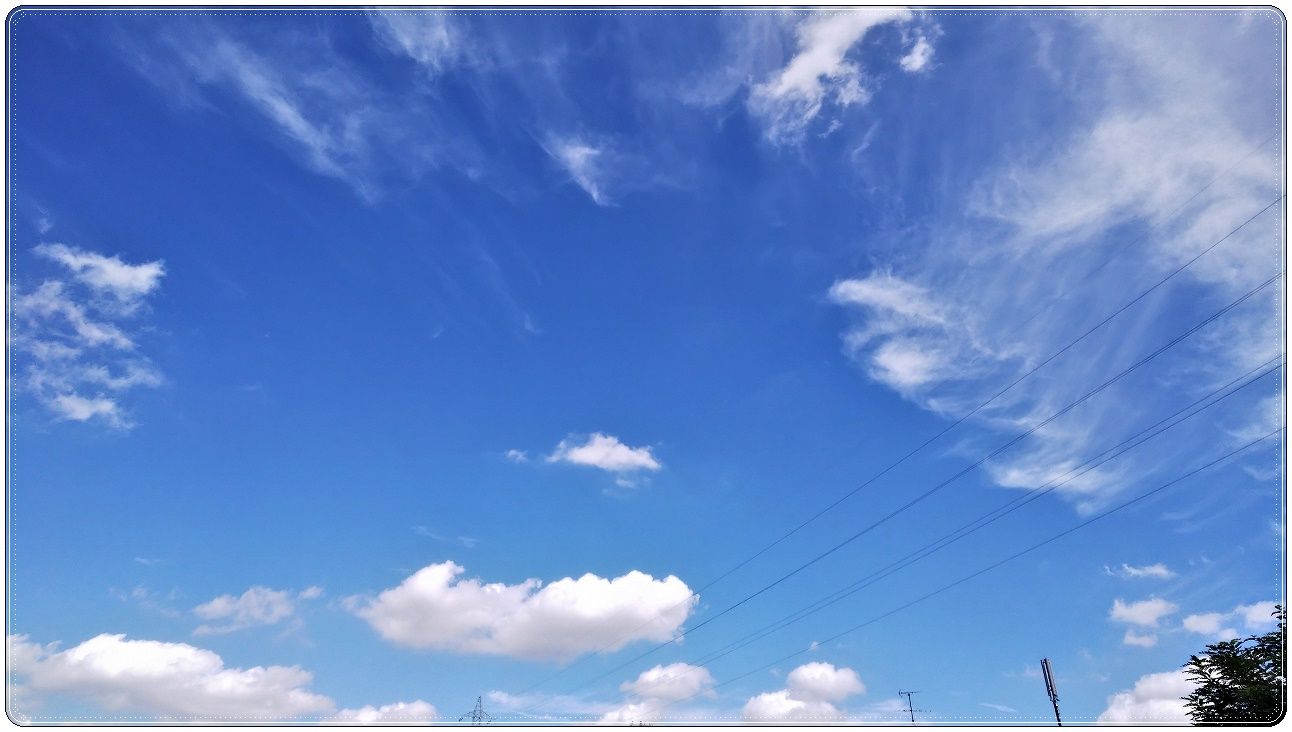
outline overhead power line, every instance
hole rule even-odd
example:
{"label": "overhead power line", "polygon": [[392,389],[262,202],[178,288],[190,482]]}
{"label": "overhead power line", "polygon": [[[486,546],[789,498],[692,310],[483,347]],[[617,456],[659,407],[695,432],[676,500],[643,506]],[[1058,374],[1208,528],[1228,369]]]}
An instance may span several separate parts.
{"label": "overhead power line", "polygon": [[[931,444],[991,404],[1026,379],[1080,343],[1188,268],[1280,202],[1285,197],[1281,195],[1186,262],[1106,316],[1093,326],[1044,359],[983,402],[955,420],[889,465],[755,552],[694,590],[681,601],[654,616],[598,651],[606,651],[657,620],[663,613],[689,603],[701,593],[719,583],[805,528],[905,462]],[[524,688],[521,693],[528,692],[561,676],[585,662],[586,658],[559,670]]]}
{"label": "overhead power line", "polygon": [[[1080,464],[1045,484],[1023,493],[999,507],[967,523],[851,584],[750,633],[696,660],[693,666],[704,666],[781,631],[885,578],[914,564],[1018,510],[1049,493],[1156,437],[1256,383],[1279,370],[1281,356],[1272,359]],[[657,679],[661,684],[687,674],[688,669]],[[1249,379],[1235,388],[1231,388],[1245,379]]]}
{"label": "overhead power line", "polygon": [[[1154,488],[1052,536],[905,603],[820,641],[821,645],[828,644],[950,590],[1046,546],[1105,518],[1143,501],[1175,485],[1234,457],[1282,432],[1280,427]],[[808,652],[805,648],[778,658],[773,661],[690,695],[663,703],[660,708],[666,708],[687,701],[711,690],[724,687],[748,677],[784,663]]]}
{"label": "overhead power line", "polygon": [[571,691],[590,685],[650,655],[674,644],[678,639],[683,638],[710,624],[850,544],[876,528],[921,502],[1037,431],[1108,388],[1126,376],[1224,315],[1273,283],[1284,275],[1280,272],[1175,337],[1035,425],[1009,440],[991,452],[830,548],[820,553],[752,593],[726,607],[670,640],[659,644],[575,687]]}

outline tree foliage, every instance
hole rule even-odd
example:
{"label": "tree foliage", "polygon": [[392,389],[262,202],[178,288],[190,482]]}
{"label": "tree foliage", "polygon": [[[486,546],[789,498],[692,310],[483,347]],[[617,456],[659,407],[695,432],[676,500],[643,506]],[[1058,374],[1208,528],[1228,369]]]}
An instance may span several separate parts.
{"label": "tree foliage", "polygon": [[1269,633],[1213,643],[1200,654],[1192,655],[1184,667],[1186,675],[1197,684],[1195,690],[1184,698],[1189,713],[1195,724],[1204,725],[1233,724],[1274,724],[1282,718],[1286,702],[1286,678],[1284,674],[1285,625],[1286,615],[1283,606],[1276,606],[1277,628]]}

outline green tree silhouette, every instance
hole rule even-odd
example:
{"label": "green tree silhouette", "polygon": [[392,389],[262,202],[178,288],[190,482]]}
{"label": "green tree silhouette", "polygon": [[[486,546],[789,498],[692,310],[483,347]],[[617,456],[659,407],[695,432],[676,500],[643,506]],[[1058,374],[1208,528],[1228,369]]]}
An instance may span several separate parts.
{"label": "green tree silhouette", "polygon": [[1278,628],[1265,634],[1209,644],[1201,654],[1192,655],[1184,667],[1186,675],[1197,683],[1195,690],[1183,699],[1194,723],[1200,725],[1240,724],[1273,725],[1282,719],[1286,705],[1286,678],[1284,674],[1285,610],[1280,604],[1272,615],[1278,619]]}

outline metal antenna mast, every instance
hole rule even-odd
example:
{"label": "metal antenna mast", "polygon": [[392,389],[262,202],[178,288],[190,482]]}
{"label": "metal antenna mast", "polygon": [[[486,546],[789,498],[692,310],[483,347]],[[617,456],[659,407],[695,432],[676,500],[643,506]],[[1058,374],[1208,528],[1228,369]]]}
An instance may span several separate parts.
{"label": "metal antenna mast", "polygon": [[1059,707],[1059,699],[1049,658],[1045,658],[1041,660],[1042,671],[1046,687],[1047,692],[1053,707],[1058,727],[1062,725]]}
{"label": "metal antenna mast", "polygon": [[474,708],[471,712],[460,717],[458,721],[461,722],[470,719],[471,726],[478,726],[492,723],[492,717],[484,711],[482,703],[482,697],[478,697]]}
{"label": "metal antenna mast", "polygon": [[920,692],[916,691],[898,691],[899,696],[905,696],[907,700],[907,709],[912,725],[916,724],[914,713],[918,711],[922,712],[926,710],[917,710],[913,707],[912,695]]}

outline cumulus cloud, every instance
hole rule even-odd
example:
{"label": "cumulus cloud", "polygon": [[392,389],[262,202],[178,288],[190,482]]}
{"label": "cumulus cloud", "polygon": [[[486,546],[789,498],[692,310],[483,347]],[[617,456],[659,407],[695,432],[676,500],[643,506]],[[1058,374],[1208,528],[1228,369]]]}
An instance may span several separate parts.
{"label": "cumulus cloud", "polygon": [[297,594],[286,590],[276,590],[261,586],[253,586],[239,596],[227,594],[215,598],[194,608],[194,614],[205,620],[222,622],[215,624],[204,624],[195,629],[194,635],[208,635],[225,634],[248,628],[276,624],[296,614],[297,599],[316,599],[322,595],[322,587],[309,587]]}
{"label": "cumulus cloud", "polygon": [[1153,633],[1144,634],[1138,633],[1132,630],[1128,629],[1123,636],[1123,644],[1131,646],[1142,647],[1146,648],[1153,647],[1158,643],[1158,637]]}
{"label": "cumulus cloud", "polygon": [[776,143],[790,143],[801,140],[809,126],[827,104],[842,108],[867,101],[871,94],[863,70],[857,62],[848,58],[849,52],[860,43],[870,29],[882,24],[910,19],[911,12],[903,8],[875,8],[841,10],[821,10],[807,17],[796,27],[797,51],[787,64],[751,90],[749,101],[751,111],[763,118],[768,138]]}
{"label": "cumulus cloud", "polygon": [[588,573],[577,579],[567,577],[544,585],[538,578],[513,585],[460,578],[465,569],[451,561],[424,567],[397,586],[372,597],[347,597],[346,607],[371,625],[387,641],[410,648],[547,660],[566,660],[591,651],[613,651],[637,640],[664,641],[674,637],[698,600],[680,579],[670,576],[660,580],[636,570],[611,580]]}
{"label": "cumulus cloud", "polygon": [[1277,620],[1274,616],[1276,601],[1262,601],[1247,605],[1238,605],[1228,612],[1212,612],[1193,614],[1185,617],[1182,622],[1182,627],[1188,631],[1216,639],[1232,639],[1241,636],[1237,626],[1241,626],[1249,633],[1265,632],[1277,626]]}
{"label": "cumulus cloud", "polygon": [[1115,600],[1109,614],[1110,619],[1119,622],[1145,627],[1157,627],[1162,618],[1175,612],[1177,608],[1175,604],[1160,598],[1154,598],[1128,603],[1119,598]]}
{"label": "cumulus cloud", "polygon": [[621,683],[620,690],[625,692],[629,698],[625,703],[604,713],[599,720],[599,724],[626,725],[659,722],[662,718],[667,705],[700,696],[713,696],[714,679],[705,667],[678,662],[672,664],[656,666],[641,673],[636,680]]}
{"label": "cumulus cloud", "polygon": [[30,291],[19,291],[14,295],[12,345],[25,362],[23,375],[17,382],[20,388],[32,394],[56,419],[79,422],[97,421],[122,430],[133,426],[120,399],[127,392],[139,387],[156,387],[162,383],[161,375],[139,351],[133,336],[127,330],[133,319],[143,311],[147,296],[157,291],[166,269],[160,260],[131,264],[116,256],[109,256],[61,244],[44,244],[32,249],[37,256],[62,266],[63,275],[45,281]]}
{"label": "cumulus cloud", "polygon": [[547,462],[552,463],[561,462],[594,467],[613,473],[631,473],[637,471],[647,471],[654,472],[661,469],[662,465],[653,455],[651,447],[631,447],[623,443],[616,437],[598,432],[591,435],[581,444],[570,437],[561,441],[551,455],[547,457]]}
{"label": "cumulus cloud", "polygon": [[1176,573],[1168,568],[1165,564],[1159,563],[1138,567],[1123,563],[1119,568],[1104,567],[1105,573],[1111,576],[1117,576],[1128,579],[1140,579],[1144,578],[1159,579],[1170,579],[1176,577]]}
{"label": "cumulus cloud", "polygon": [[1096,724],[1119,725],[1169,724],[1187,725],[1192,723],[1182,699],[1194,690],[1194,683],[1179,670],[1145,675],[1139,678],[1131,689],[1117,693],[1109,697],[1107,707],[1096,720]]}
{"label": "cumulus cloud", "polygon": [[680,662],[656,666],[641,673],[636,680],[625,682],[620,686],[620,690],[642,698],[677,700],[689,698],[700,694],[711,688],[715,682],[707,668]]}
{"label": "cumulus cloud", "polygon": [[1193,614],[1185,617],[1182,622],[1182,628],[1192,632],[1218,638],[1233,638],[1237,636],[1237,630],[1231,627],[1225,627],[1224,624],[1228,618],[1228,614],[1213,612],[1211,613]]}
{"label": "cumulus cloud", "polygon": [[333,711],[334,701],[306,689],[313,676],[296,666],[228,668],[218,654],[186,644],[127,639],[124,635],[102,634],[61,652],[54,645],[41,647],[22,635],[7,636],[10,670],[27,693],[67,695],[102,707],[110,712],[146,714],[159,720],[198,721],[284,720]]}
{"label": "cumulus cloud", "polygon": [[787,677],[787,688],[754,696],[747,701],[742,710],[742,717],[746,722],[757,723],[796,722],[821,722],[840,721],[845,715],[834,704],[851,696],[864,693],[866,688],[854,670],[847,668],[837,668],[830,663],[814,662],[795,668]]}
{"label": "cumulus cloud", "polygon": [[428,725],[438,720],[438,713],[435,707],[421,700],[410,702],[399,702],[378,707],[367,706],[357,709],[343,709],[334,716],[324,720],[323,724],[348,725]]}

